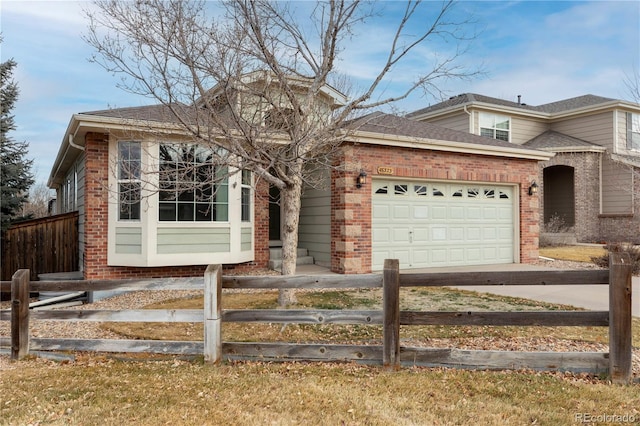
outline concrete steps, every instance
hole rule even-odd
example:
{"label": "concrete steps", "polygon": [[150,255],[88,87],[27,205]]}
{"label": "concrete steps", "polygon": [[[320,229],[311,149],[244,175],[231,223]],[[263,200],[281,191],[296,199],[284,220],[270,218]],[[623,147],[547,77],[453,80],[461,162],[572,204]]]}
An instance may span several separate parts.
{"label": "concrete steps", "polygon": [[[275,270],[280,270],[282,265],[282,248],[270,248],[269,251],[270,253],[269,268]],[[297,253],[297,260],[296,265],[310,265],[314,264],[314,258],[308,254],[308,250],[303,248],[298,248]]]}

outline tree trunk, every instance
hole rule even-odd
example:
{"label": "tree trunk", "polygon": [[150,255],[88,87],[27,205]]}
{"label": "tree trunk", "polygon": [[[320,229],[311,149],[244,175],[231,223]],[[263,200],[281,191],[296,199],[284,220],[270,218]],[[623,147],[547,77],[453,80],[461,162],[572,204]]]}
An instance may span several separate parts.
{"label": "tree trunk", "polygon": [[[301,205],[302,181],[299,177],[295,177],[292,184],[286,186],[281,192],[281,200],[284,214],[282,234],[282,275],[294,275],[296,271],[299,217]],[[294,289],[282,289],[279,292],[278,303],[281,308],[297,302]]]}

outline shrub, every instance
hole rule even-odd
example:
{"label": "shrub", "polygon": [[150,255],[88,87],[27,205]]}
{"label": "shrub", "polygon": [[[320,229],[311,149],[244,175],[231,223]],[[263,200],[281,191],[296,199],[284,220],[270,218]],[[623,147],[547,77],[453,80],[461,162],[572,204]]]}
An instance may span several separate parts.
{"label": "shrub", "polygon": [[637,275],[640,274],[640,246],[634,245],[632,243],[624,242],[618,242],[614,243],[607,243],[604,247],[607,251],[607,253],[601,256],[590,258],[597,265],[601,267],[608,268],[609,266],[609,253],[628,253],[633,266],[632,271],[633,275]]}

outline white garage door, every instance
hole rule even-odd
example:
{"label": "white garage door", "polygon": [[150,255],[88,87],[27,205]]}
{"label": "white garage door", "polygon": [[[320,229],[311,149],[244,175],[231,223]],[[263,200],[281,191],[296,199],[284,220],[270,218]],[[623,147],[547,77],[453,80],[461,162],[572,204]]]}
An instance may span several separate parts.
{"label": "white garage door", "polygon": [[511,263],[515,262],[515,194],[513,186],[485,185],[480,184],[382,180],[373,180],[372,241],[372,270],[382,270],[385,259],[399,259],[401,268],[416,268],[461,265]]}

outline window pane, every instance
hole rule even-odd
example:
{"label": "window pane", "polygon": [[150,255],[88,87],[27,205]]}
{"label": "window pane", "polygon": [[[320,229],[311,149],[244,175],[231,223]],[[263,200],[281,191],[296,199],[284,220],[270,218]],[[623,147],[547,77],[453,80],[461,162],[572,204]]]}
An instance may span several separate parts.
{"label": "window pane", "polygon": [[241,197],[241,221],[247,222],[250,221],[250,198],[251,192],[250,188],[242,188]]}
{"label": "window pane", "polygon": [[509,118],[506,117],[496,116],[496,120],[495,127],[497,129],[504,129],[508,130],[509,128]]}
{"label": "window pane", "polygon": [[207,203],[200,203],[196,204],[196,221],[211,221],[213,216],[212,208],[211,204]]}
{"label": "window pane", "polygon": [[508,131],[500,130],[496,130],[496,134],[495,139],[506,141],[509,141],[509,133]]}
{"label": "window pane", "polygon": [[159,221],[176,221],[176,203],[162,203],[162,201],[159,205]]}
{"label": "window pane", "polygon": [[121,183],[119,186],[119,220],[140,220],[140,183]]}
{"label": "window pane", "polygon": [[214,204],[213,208],[214,210],[214,215],[213,220],[216,221],[228,221],[228,206],[225,204]]}
{"label": "window pane", "polygon": [[192,203],[178,203],[178,221],[194,221],[194,204]]}
{"label": "window pane", "polygon": [[481,136],[493,138],[494,136],[494,132],[492,129],[482,128],[481,129]]}
{"label": "window pane", "polygon": [[161,208],[159,220],[196,221],[227,220],[228,202],[229,197],[228,188],[227,167],[218,167],[212,161],[220,156],[207,146],[184,144],[161,144],[160,149],[160,191],[159,198],[161,202],[176,200],[176,204],[170,207],[168,202]]}

